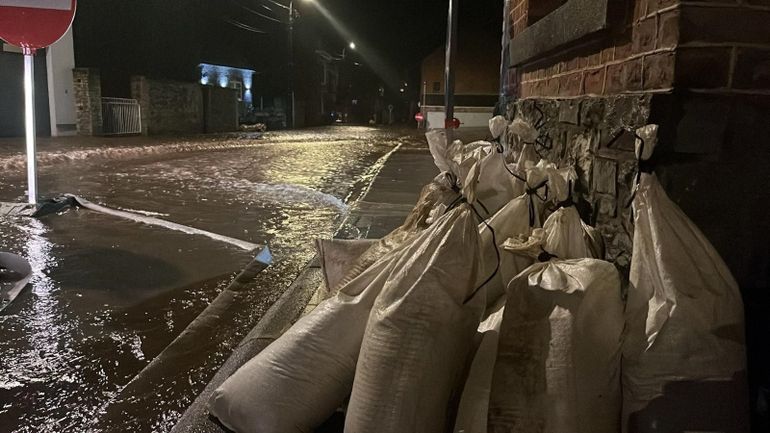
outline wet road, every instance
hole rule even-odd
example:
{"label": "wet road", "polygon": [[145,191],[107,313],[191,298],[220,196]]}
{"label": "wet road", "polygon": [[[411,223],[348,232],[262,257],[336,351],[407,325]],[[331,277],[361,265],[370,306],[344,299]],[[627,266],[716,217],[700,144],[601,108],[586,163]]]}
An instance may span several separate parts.
{"label": "wet road", "polygon": [[[252,258],[253,254],[211,239],[142,225],[81,209],[40,219],[0,219],[0,249],[29,257],[35,271],[30,288],[0,314],[0,431],[105,431],[104,410],[125,385],[186,327]],[[371,182],[378,162],[399,143],[416,144],[423,140],[414,133],[347,127],[270,134],[262,139],[231,136],[159,143],[110,140],[110,144],[42,148],[40,154],[40,189],[47,197],[71,192],[110,207],[141,212],[185,225],[260,244],[269,244],[277,263],[259,276],[261,291],[247,295],[233,314],[231,328],[220,330],[222,342],[216,351],[203,356],[196,371],[186,373],[158,393],[145,420],[132,423],[132,431],[167,431],[224,359],[289,284],[313,254],[313,238],[332,236],[346,215],[347,208]],[[24,159],[0,148],[0,201],[24,201]]]}

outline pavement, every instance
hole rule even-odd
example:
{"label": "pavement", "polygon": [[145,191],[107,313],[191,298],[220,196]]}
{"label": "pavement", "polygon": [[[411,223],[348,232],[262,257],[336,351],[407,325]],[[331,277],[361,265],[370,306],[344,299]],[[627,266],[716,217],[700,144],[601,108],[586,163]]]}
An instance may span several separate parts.
{"label": "pavement", "polygon": [[[438,171],[427,148],[402,147],[393,153],[375,178],[364,196],[352,209],[348,219],[341,228],[337,237],[374,239],[382,237],[402,224],[418,199],[421,189],[437,175]],[[206,406],[211,393],[241,366],[278,338],[320,299],[314,296],[323,282],[319,264],[313,260],[238,347],[178,422],[171,433],[220,433],[227,430],[210,417]],[[336,431],[340,422],[339,417],[334,417],[327,426],[321,427],[318,431]]]}

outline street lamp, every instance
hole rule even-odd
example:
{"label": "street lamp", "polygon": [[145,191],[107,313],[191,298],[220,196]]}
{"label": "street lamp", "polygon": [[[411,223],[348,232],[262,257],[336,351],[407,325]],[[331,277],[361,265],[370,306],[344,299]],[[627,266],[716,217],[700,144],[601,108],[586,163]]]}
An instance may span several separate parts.
{"label": "street lamp", "polygon": [[350,42],[349,45],[349,47],[351,50],[355,50],[356,49],[356,45],[355,42]]}

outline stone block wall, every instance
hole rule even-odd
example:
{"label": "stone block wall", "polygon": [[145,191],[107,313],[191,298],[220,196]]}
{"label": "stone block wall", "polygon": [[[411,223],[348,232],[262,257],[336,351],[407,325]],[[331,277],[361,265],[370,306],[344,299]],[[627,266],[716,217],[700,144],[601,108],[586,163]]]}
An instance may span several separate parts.
{"label": "stone block wall", "polygon": [[102,131],[101,78],[98,70],[87,68],[75,68],[73,71],[73,77],[74,83],[73,88],[75,95],[77,126],[77,130],[78,134],[87,136],[100,135]]}
{"label": "stone block wall", "polygon": [[[553,99],[541,100],[527,99],[518,101],[509,107],[509,114],[533,124],[541,122],[540,135],[547,138],[547,145],[536,147],[542,157],[563,167],[574,166],[578,176],[575,199],[582,218],[600,229],[607,247],[607,258],[626,270],[630,263],[632,233],[631,212],[627,205],[630,199],[637,166],[634,154],[634,135],[626,130],[647,124],[650,117],[651,97],[647,95],[625,95],[607,98]],[[522,145],[512,135],[509,140],[516,150]]]}
{"label": "stone block wall", "polygon": [[204,132],[204,115],[203,96],[200,84],[157,80],[153,80],[142,76],[132,77],[131,84],[132,98],[139,102],[142,112],[142,127],[144,135],[187,134],[195,134]]}

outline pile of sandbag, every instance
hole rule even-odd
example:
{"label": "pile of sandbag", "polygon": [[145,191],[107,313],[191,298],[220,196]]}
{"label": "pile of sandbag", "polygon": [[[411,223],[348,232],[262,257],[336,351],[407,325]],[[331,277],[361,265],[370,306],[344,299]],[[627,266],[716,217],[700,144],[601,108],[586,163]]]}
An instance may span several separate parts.
{"label": "pile of sandbag", "polygon": [[[640,433],[666,431],[746,431],[742,301],[728,269],[704,237],[666,196],[653,174],[642,174],[634,202],[635,228],[633,258],[627,302],[620,272],[605,257],[602,235],[582,220],[572,200],[576,175],[573,167],[560,167],[537,157],[531,144],[538,132],[520,120],[509,126],[499,116],[489,123],[495,140],[508,131],[522,141],[518,151],[497,142],[449,143],[443,131],[428,132],[429,147],[441,174],[423,190],[420,200],[404,225],[379,241],[317,241],[328,299],[228,379],[211,397],[210,412],[234,432],[311,432],[341,407],[346,407],[346,433],[434,432],[479,433]],[[655,127],[637,131],[647,146],[638,150],[639,160],[649,159],[655,139]]]}

